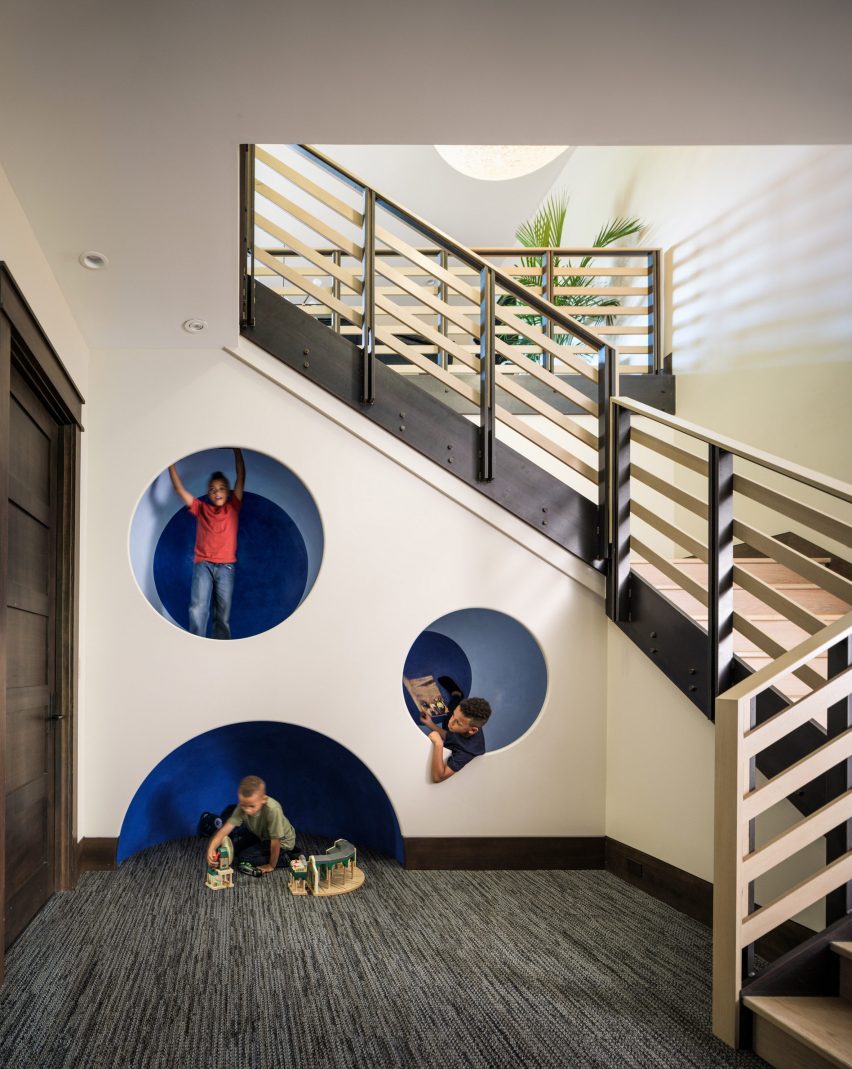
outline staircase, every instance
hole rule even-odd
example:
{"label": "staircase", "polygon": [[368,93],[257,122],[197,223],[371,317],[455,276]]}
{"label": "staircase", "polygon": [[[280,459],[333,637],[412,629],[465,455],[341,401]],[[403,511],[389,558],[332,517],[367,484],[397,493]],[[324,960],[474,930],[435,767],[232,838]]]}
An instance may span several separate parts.
{"label": "staircase", "polygon": [[852,942],[835,941],[829,944],[828,952],[834,960],[826,963],[826,969],[838,974],[837,994],[820,996],[793,995],[769,997],[757,995],[746,995],[743,1000],[745,1006],[753,1015],[753,1029],[752,1046],[756,1053],[778,1069],[792,1069],[807,1066],[811,1069],[832,1069],[852,1066]]}
{"label": "staircase", "polygon": [[[242,334],[607,576],[607,615],[717,727],[716,871],[714,878],[714,1032],[732,1046],[751,1045],[775,1066],[852,1065],[852,1014],[847,959],[852,927],[852,487],[730,440],[674,416],[674,379],[662,371],[660,352],[661,294],[659,249],[471,250],[458,243],[307,145],[242,149]],[[768,966],[758,969],[753,946],[814,904],[825,910],[823,929]],[[764,882],[810,844],[825,842],[825,862],[778,893]],[[608,304],[573,317],[552,302],[559,296]],[[764,821],[768,812],[786,814],[784,830],[765,842]],[[817,1052],[815,1032],[829,1039]]]}

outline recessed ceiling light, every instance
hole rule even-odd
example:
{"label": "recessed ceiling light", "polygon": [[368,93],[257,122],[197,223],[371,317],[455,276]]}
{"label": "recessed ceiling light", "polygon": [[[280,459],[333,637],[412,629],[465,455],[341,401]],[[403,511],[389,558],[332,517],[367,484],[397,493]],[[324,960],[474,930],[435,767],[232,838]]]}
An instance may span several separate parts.
{"label": "recessed ceiling light", "polygon": [[184,330],[189,333],[199,333],[206,329],[208,325],[206,321],[198,318],[192,318],[185,321],[182,325]]}
{"label": "recessed ceiling light", "polygon": [[84,267],[90,270],[100,270],[106,268],[109,263],[108,258],[102,253],[95,251],[88,251],[80,254],[78,259],[79,263]]}

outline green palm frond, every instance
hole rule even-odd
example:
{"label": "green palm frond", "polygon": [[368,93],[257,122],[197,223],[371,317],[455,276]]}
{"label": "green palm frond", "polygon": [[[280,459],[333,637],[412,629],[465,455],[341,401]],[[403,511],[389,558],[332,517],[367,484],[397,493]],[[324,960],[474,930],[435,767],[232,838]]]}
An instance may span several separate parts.
{"label": "green palm frond", "polygon": [[562,242],[562,236],[566,219],[569,199],[567,193],[563,191],[548,197],[532,218],[519,226],[515,232],[516,240],[525,247],[558,247]]}
{"label": "green palm frond", "polygon": [[604,247],[622,240],[627,237],[640,233],[645,229],[645,224],[636,217],[629,218],[616,218],[605,225],[598,233],[592,244],[596,247]]}
{"label": "green palm frond", "polygon": [[[515,231],[516,241],[528,248],[557,248],[562,246],[569,199],[567,192],[561,191],[549,196],[531,219],[521,224]],[[556,294],[554,304],[564,308],[582,324],[592,327],[603,324],[613,325],[615,318],[604,311],[606,307],[620,306],[620,300],[592,294]],[[557,256],[553,260],[555,287],[581,288],[594,286],[595,275],[581,273],[593,262],[594,256],[583,256],[575,267],[570,261],[563,264]],[[617,243],[644,230],[646,224],[636,217],[616,217],[608,222],[600,229],[593,242],[594,247],[603,248]],[[518,266],[540,270],[546,258],[539,256],[521,256]],[[518,315],[523,321],[540,329],[544,329],[544,317],[530,313]],[[527,286],[540,285],[540,275],[520,276],[518,281]],[[528,340],[519,335],[503,336],[507,344],[522,344]],[[520,301],[508,294],[497,298],[501,304],[520,305]],[[559,344],[570,345],[574,340],[569,334],[559,334],[554,337]]]}

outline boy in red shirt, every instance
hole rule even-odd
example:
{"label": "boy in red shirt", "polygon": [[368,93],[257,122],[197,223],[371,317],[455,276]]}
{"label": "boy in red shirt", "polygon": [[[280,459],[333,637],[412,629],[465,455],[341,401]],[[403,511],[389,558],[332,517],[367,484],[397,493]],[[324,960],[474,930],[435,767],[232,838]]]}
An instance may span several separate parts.
{"label": "boy in red shirt", "polygon": [[231,639],[229,622],[237,556],[238,523],[245,482],[245,466],[241,450],[235,447],[236,480],[232,491],[225,475],[219,471],[212,473],[208,484],[207,501],[196,498],[187,491],[179,477],[174,464],[170,465],[169,472],[174,489],[196,518],[196,537],[189,614],[189,629],[192,634],[206,636],[208,619],[212,602],[213,613],[211,637],[215,639]]}

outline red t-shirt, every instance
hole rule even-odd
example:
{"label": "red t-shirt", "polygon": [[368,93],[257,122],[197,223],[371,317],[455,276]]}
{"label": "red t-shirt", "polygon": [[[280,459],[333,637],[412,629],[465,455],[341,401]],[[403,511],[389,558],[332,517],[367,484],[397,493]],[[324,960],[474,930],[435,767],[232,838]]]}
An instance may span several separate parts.
{"label": "red t-shirt", "polygon": [[223,506],[217,507],[196,498],[188,508],[197,520],[194,562],[207,561],[214,563],[235,563],[237,558],[238,517],[243,501],[232,494]]}

